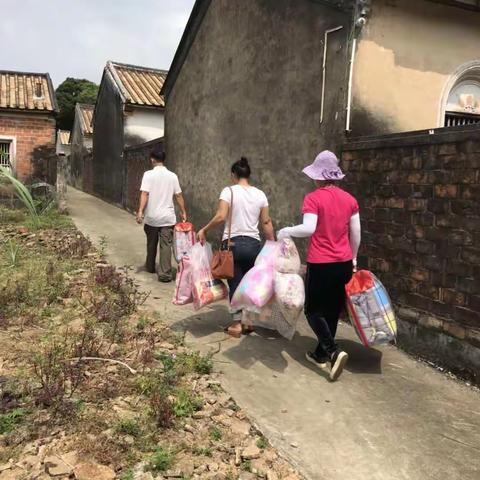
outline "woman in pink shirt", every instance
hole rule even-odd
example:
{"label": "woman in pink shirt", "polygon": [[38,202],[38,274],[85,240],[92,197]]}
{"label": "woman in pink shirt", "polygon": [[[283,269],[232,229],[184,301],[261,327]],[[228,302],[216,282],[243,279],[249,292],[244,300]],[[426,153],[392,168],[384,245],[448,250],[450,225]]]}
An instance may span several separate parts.
{"label": "woman in pink shirt", "polygon": [[345,305],[345,286],[351,279],[360,242],[360,224],[359,207],[355,198],[340,188],[337,183],[345,177],[338,165],[339,161],[335,154],[329,151],[323,151],[316,158],[313,164],[302,171],[316,182],[317,189],[305,197],[303,205],[303,223],[294,227],[288,227],[278,231],[278,238],[293,237],[310,237],[307,260],[306,295],[305,311],[308,322],[318,338],[318,345],[315,351],[306,353],[307,360],[323,368],[328,361],[331,365],[330,378],[333,381],[339,378],[348,359],[348,354],[340,349],[335,342],[335,338],[339,317]]}

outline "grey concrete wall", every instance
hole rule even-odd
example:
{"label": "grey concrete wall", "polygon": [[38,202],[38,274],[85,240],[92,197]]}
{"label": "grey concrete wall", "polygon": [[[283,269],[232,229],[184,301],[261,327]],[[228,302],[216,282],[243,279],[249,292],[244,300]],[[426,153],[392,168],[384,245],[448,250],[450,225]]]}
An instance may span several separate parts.
{"label": "grey concrete wall", "polygon": [[[213,0],[167,101],[166,126],[166,147],[169,166],[178,173],[193,221],[199,226],[213,214],[220,190],[229,183],[230,165],[242,155],[249,158],[254,173],[253,182],[265,191],[270,199],[272,216],[277,227],[299,220],[303,196],[313,187],[300,171],[313,160],[318,151],[327,148],[335,149],[342,140],[345,122],[346,89],[348,69],[347,39],[351,22],[349,14],[330,7],[324,3],[303,0]],[[323,43],[325,29],[343,25],[345,29],[332,35],[329,41],[326,82],[327,86],[324,126],[320,125]]]}
{"label": "grey concrete wall", "polygon": [[99,93],[95,110],[93,142],[93,192],[105,200],[122,205],[123,198],[125,177],[125,164],[123,160],[123,105],[118,93],[109,80],[104,77]]}

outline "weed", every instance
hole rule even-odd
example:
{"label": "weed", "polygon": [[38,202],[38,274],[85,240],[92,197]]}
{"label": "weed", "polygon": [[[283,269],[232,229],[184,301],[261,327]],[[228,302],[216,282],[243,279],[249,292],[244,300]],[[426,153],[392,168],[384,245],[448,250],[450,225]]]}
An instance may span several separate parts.
{"label": "weed", "polygon": [[141,434],[141,430],[140,426],[137,421],[130,419],[123,419],[116,424],[115,429],[116,433],[120,434],[129,435],[136,437]]}
{"label": "weed", "polygon": [[267,448],[268,446],[268,442],[265,438],[265,437],[262,436],[258,438],[256,444],[259,449],[263,450]]}
{"label": "weed", "polygon": [[221,429],[217,426],[213,426],[210,430],[209,435],[211,440],[214,441],[218,442],[219,441],[222,439],[222,433]]}
{"label": "weed", "polygon": [[15,427],[22,422],[24,418],[26,413],[24,409],[20,408],[16,408],[8,412],[0,414],[0,435],[9,433],[14,430]]}
{"label": "weed", "polygon": [[105,236],[101,236],[100,239],[99,248],[99,252],[102,259],[106,257],[106,255],[108,244],[108,238]]}
{"label": "weed", "polygon": [[132,469],[128,469],[120,474],[120,480],[134,480],[134,473]]}
{"label": "weed", "polygon": [[241,470],[244,471],[248,472],[252,472],[252,464],[250,460],[245,460],[241,465]]}
{"label": "weed", "polygon": [[195,455],[200,456],[212,457],[213,456],[213,452],[212,448],[208,447],[196,447],[192,449],[192,453]]}
{"label": "weed", "polygon": [[213,364],[211,356],[208,355],[206,356],[201,355],[199,352],[194,352],[189,354],[185,354],[182,358],[182,362],[188,370],[201,375],[206,375],[210,374],[213,368]]}
{"label": "weed", "polygon": [[203,402],[201,398],[184,389],[181,389],[176,392],[176,396],[173,408],[176,417],[186,417],[190,416],[194,413],[202,408]]}
{"label": "weed", "polygon": [[9,239],[6,244],[6,253],[7,261],[6,268],[14,268],[18,267],[20,255],[20,247],[13,239]]}
{"label": "weed", "polygon": [[171,390],[159,373],[154,371],[153,373],[140,379],[138,386],[141,393],[147,396],[149,404],[149,414],[154,419],[157,426],[161,428],[167,428],[172,426],[175,413],[170,398],[170,394]]}
{"label": "weed", "polygon": [[172,465],[174,461],[174,455],[171,451],[160,446],[156,450],[150,459],[145,470],[153,472],[162,472],[168,470]]}

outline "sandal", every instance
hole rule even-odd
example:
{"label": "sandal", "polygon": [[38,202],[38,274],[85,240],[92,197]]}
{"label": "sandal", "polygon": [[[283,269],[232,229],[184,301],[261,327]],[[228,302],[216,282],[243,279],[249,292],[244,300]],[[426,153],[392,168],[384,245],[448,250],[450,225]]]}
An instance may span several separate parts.
{"label": "sandal", "polygon": [[229,335],[235,338],[241,338],[243,331],[243,329],[240,322],[235,322],[223,330]]}

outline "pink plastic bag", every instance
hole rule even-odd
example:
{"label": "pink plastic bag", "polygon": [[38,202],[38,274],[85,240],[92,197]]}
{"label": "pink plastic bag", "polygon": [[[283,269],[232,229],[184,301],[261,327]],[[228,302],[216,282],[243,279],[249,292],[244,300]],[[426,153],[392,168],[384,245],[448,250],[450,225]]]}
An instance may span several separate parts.
{"label": "pink plastic bag", "polygon": [[184,255],[181,259],[179,265],[176,278],[176,287],[174,296],[173,300],[173,304],[178,305],[183,305],[188,304],[193,302],[192,291],[192,277],[190,256]]}
{"label": "pink plastic bag", "polygon": [[251,311],[256,311],[264,306],[269,302],[273,295],[274,281],[274,272],[273,267],[264,264],[252,268],[243,278],[236,290],[232,299],[231,306],[235,309],[243,309]]}
{"label": "pink plastic bag", "polygon": [[211,272],[212,249],[210,244],[201,245],[199,242],[192,247],[191,253],[192,291],[194,307],[197,310],[212,303],[226,299],[228,296],[228,290],[225,284],[220,280],[214,279]]}
{"label": "pink plastic bag", "polygon": [[265,242],[265,244],[260,252],[257,257],[255,262],[255,266],[259,266],[264,265],[269,266],[273,268],[275,263],[275,260],[279,246],[279,242],[269,240]]}
{"label": "pink plastic bag", "polygon": [[193,225],[189,222],[183,222],[181,223],[177,223],[174,228],[173,243],[174,257],[179,264],[184,255],[190,255],[192,247],[195,243],[195,234]]}

